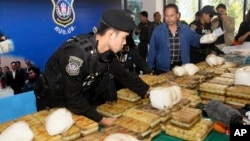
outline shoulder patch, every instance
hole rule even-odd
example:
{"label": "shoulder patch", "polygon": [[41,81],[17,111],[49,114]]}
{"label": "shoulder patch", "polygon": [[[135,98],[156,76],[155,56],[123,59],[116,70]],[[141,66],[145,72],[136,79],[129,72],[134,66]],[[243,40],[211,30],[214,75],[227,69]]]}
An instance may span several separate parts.
{"label": "shoulder patch", "polygon": [[197,27],[195,24],[191,24],[190,27],[191,29],[195,31]]}
{"label": "shoulder patch", "polygon": [[70,76],[74,76],[78,75],[80,71],[80,67],[81,67],[84,61],[81,59],[75,56],[70,56],[69,61],[69,62],[66,67],[66,71]]}

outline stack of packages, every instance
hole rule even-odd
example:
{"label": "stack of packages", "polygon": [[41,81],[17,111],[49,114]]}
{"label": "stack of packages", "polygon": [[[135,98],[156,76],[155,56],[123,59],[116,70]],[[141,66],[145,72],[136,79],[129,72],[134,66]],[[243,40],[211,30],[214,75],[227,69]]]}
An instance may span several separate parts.
{"label": "stack of packages", "polygon": [[234,78],[230,78],[230,76],[234,75],[232,73],[223,73],[219,76],[217,76],[206,82],[207,83],[200,84],[201,98],[205,100],[210,100],[214,99],[219,100],[223,102],[225,102],[226,98],[226,92],[229,87],[233,85],[234,81]]}
{"label": "stack of packages", "polygon": [[165,129],[166,134],[180,138],[184,140],[190,140],[197,141],[204,140],[213,128],[213,123],[211,120],[202,118],[201,110],[189,107],[183,107],[182,109],[176,112],[173,112],[172,115],[171,122],[166,125],[166,131]]}
{"label": "stack of packages", "polygon": [[[17,139],[19,138],[21,139],[25,139],[23,136],[29,135],[33,141],[74,141],[90,134],[98,131],[98,123],[97,123],[86,117],[73,114],[64,108],[56,108],[49,110],[44,110],[28,115],[15,119],[17,120],[7,122],[0,125],[0,139],[7,140],[14,137],[13,134],[17,134],[19,133],[23,135],[18,136],[18,135],[13,138]],[[29,130],[25,130],[25,128],[19,126],[22,124],[26,124]],[[7,135],[10,134],[10,136]]]}
{"label": "stack of packages", "polygon": [[237,64],[233,63],[225,62],[224,58],[217,56],[213,54],[211,54],[206,57],[206,60],[207,61],[196,64],[199,68],[206,69],[214,72],[214,77],[207,80],[203,83],[200,83],[199,87],[200,95],[201,99],[204,101],[208,101],[214,99],[219,100],[223,102],[225,102],[226,96],[226,91],[228,88],[229,87],[233,85],[234,79],[227,77],[230,71],[229,72],[229,68],[233,68],[237,66]]}
{"label": "stack of packages", "polygon": [[207,56],[205,60],[207,65],[207,68],[205,69],[212,70],[216,76],[218,76],[224,73],[225,73],[229,72],[231,68],[234,68],[238,66],[238,64],[236,63],[230,62],[226,62],[225,59],[219,56],[213,55],[215,54],[211,54]]}
{"label": "stack of packages", "polygon": [[150,104],[148,104],[139,108],[138,109],[143,111],[146,112],[154,114],[159,116],[160,118],[160,125],[162,130],[165,130],[165,126],[170,119],[171,117],[171,110],[165,110],[157,109],[151,106],[153,105]]}
{"label": "stack of packages", "polygon": [[[97,107],[97,111],[104,115],[108,117],[117,117],[117,119],[112,127],[105,128],[101,131],[105,133],[105,134],[124,133],[131,135],[136,138],[142,140],[150,140],[165,130],[166,125],[170,120],[171,116],[171,112],[179,110],[184,106],[190,105],[190,100],[182,98],[181,93],[181,88],[177,86],[165,84],[161,84],[157,85],[154,85],[153,89],[150,93],[150,100],[147,104],[142,102],[141,105],[137,104],[137,106],[132,107],[128,108],[129,104],[128,103],[136,105],[135,103],[140,103],[137,101],[141,101],[141,98],[134,93],[128,89],[122,89],[118,91],[118,102],[113,104],[104,104]],[[119,112],[119,116],[115,116],[114,111],[115,107],[124,108]],[[118,105],[123,101],[122,103],[127,103],[122,106]],[[103,111],[108,112],[113,114],[104,114]],[[152,103],[157,104],[157,106],[152,106]],[[157,98],[151,98],[155,96]],[[159,96],[163,96],[160,99]],[[118,115],[118,112],[115,114]]]}
{"label": "stack of packages", "polygon": [[[135,93],[129,89],[128,88],[124,88],[117,91],[117,93],[118,101],[115,103],[109,104],[111,103],[106,103],[98,106],[97,109],[98,112],[103,115],[109,117],[121,117],[123,113],[127,110],[133,108],[137,108],[150,103],[149,98],[143,99]],[[153,87],[166,83],[166,78],[157,76],[158,75],[141,75],[140,78],[146,83],[150,86]]]}
{"label": "stack of packages", "polygon": [[173,71],[174,75],[176,76],[175,80],[173,80],[174,83],[179,86],[183,88],[192,89],[196,90],[200,82],[203,82],[205,80],[205,76],[203,75],[198,74],[199,70],[199,68],[195,65],[191,63],[190,63],[179,66],[175,66],[172,71]]}
{"label": "stack of packages", "polygon": [[215,83],[205,82],[206,83],[201,83],[199,87],[200,95],[201,99],[206,100],[210,100],[214,99],[219,100],[223,102],[225,102],[226,94],[226,90],[227,90],[229,86],[227,85],[219,84]]}
{"label": "stack of packages", "polygon": [[118,99],[116,103],[111,103],[113,104],[107,103],[97,106],[97,112],[98,112],[104,116],[109,117],[113,117],[117,118],[122,116],[123,112],[125,112],[125,110],[127,110],[131,108],[135,108],[137,107],[136,102],[131,102],[124,100],[122,100]]}
{"label": "stack of packages", "polygon": [[234,85],[229,87],[227,90],[226,94],[226,98],[225,103],[235,107],[237,108],[241,108],[245,106],[245,104],[249,104],[250,102],[250,66],[246,66],[239,68],[235,71],[234,78]]}
{"label": "stack of packages", "polygon": [[128,129],[140,134],[142,139],[150,139],[154,137],[159,134],[160,134],[161,130],[161,126],[160,125],[161,119],[158,115],[150,113],[137,109],[131,109],[124,112],[124,113],[122,117],[117,119],[115,122],[115,125],[121,126]]}
{"label": "stack of packages", "polygon": [[181,91],[183,99],[187,99],[190,100],[190,104],[187,106],[195,108],[196,107],[202,102],[200,96],[198,96],[198,92],[196,90],[192,90],[184,88],[181,88]]}
{"label": "stack of packages", "polygon": [[168,135],[180,138],[186,140],[204,140],[213,128],[213,123],[211,120],[205,119],[202,118],[202,113],[200,109],[196,109],[191,107],[196,107],[201,101],[200,97],[197,95],[197,91],[188,89],[182,88],[176,85],[170,85],[172,86],[164,87],[157,87],[151,90],[150,95],[150,100],[152,107],[156,108],[157,109],[166,111],[170,111],[171,115],[171,117],[167,119],[167,121],[163,123],[165,126],[164,130]]}

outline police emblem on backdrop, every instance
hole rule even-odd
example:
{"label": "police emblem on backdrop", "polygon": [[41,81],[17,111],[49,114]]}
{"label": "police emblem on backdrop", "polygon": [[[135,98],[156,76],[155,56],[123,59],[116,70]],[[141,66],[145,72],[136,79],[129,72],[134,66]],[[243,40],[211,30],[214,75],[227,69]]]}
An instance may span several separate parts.
{"label": "police emblem on backdrop", "polygon": [[69,75],[74,76],[78,75],[80,71],[80,67],[82,66],[83,62],[83,60],[79,58],[74,56],[70,56],[68,65],[66,67],[66,71]]}
{"label": "police emblem on backdrop", "polygon": [[75,19],[75,13],[73,7],[73,1],[75,0],[52,0],[53,5],[53,9],[52,16],[55,23],[64,27],[65,27],[73,23]]}

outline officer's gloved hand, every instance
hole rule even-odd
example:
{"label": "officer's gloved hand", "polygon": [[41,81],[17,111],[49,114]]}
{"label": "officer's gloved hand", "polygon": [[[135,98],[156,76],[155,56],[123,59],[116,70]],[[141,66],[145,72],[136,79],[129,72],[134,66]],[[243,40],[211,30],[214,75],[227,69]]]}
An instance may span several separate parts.
{"label": "officer's gloved hand", "polygon": [[108,92],[106,94],[106,99],[107,103],[114,103],[116,102],[118,98],[117,97],[117,93],[114,81],[114,77],[111,73],[107,73],[109,74],[106,74],[106,78],[107,76],[106,80],[107,80],[106,82],[108,90]]}
{"label": "officer's gloved hand", "polygon": [[218,55],[224,55],[225,53],[215,46],[213,46],[213,51]]}
{"label": "officer's gloved hand", "polygon": [[107,98],[106,96],[107,100],[106,102],[110,104],[112,104],[116,103],[118,98],[117,99],[117,94],[115,93],[107,93]]}

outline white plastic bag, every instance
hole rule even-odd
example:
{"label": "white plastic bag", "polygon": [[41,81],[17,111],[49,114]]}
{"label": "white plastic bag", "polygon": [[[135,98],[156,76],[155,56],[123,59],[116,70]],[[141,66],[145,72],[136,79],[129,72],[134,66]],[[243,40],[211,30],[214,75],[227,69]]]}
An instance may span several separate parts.
{"label": "white plastic bag", "polygon": [[22,121],[18,121],[18,122],[12,124],[3,131],[0,135],[0,141],[32,141],[34,137],[34,133],[31,130],[29,126],[26,122]]}
{"label": "white plastic bag", "polygon": [[73,121],[72,114],[67,109],[63,108],[60,108],[58,109],[47,116],[45,120],[45,127],[49,135],[53,136],[64,132],[65,131],[67,131],[74,123],[74,119]]}
{"label": "white plastic bag", "polygon": [[250,86],[250,66],[247,66],[240,68],[236,70],[235,75],[235,79],[234,84],[237,85],[241,85]]}

